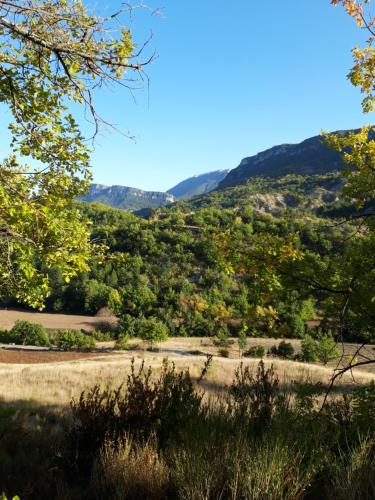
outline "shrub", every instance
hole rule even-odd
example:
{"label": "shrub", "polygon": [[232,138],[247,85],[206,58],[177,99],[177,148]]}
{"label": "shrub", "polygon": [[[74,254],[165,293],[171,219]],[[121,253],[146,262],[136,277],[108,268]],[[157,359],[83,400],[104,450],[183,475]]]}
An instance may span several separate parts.
{"label": "shrub", "polygon": [[281,341],[278,346],[273,346],[271,349],[271,354],[286,359],[292,359],[294,355],[294,349],[292,344],[288,342],[284,341]]}
{"label": "shrub", "polygon": [[108,332],[104,332],[100,330],[94,330],[91,334],[91,336],[95,341],[100,342],[104,342],[111,341],[112,339],[112,335]]}
{"label": "shrub", "polygon": [[229,350],[225,348],[220,348],[218,351],[220,355],[221,356],[225,358],[228,358],[229,356]]}
{"label": "shrub", "polygon": [[316,351],[317,349],[317,354],[319,361],[326,365],[330,361],[332,361],[336,359],[340,356],[340,352],[332,335],[329,331],[327,334],[322,334],[318,337]]}
{"label": "shrub", "polygon": [[359,388],[354,392],[353,399],[353,404],[355,412],[355,420],[356,426],[363,429],[364,433],[367,426],[369,426],[374,429],[375,427],[375,382],[371,381],[368,385]]}
{"label": "shrub", "polygon": [[76,349],[88,350],[95,347],[95,342],[93,338],[79,331],[73,330],[60,330],[56,333],[54,341],[58,347],[63,350],[68,351]]}
{"label": "shrub", "polygon": [[141,320],[135,318],[128,314],[124,314],[120,319],[118,325],[118,329],[119,335],[123,335],[122,334],[126,335],[130,337],[136,337],[138,333],[140,322]]}
{"label": "shrub", "polygon": [[129,336],[125,335],[120,335],[115,344],[115,349],[120,350],[130,350],[129,340]]}
{"label": "shrub", "polygon": [[159,342],[166,341],[168,338],[169,331],[166,325],[155,318],[150,318],[148,319],[144,319],[140,322],[138,334],[141,339],[145,341],[150,342],[152,349],[155,342]]}
{"label": "shrub", "polygon": [[306,362],[314,362],[318,360],[325,365],[330,361],[339,358],[340,352],[336,345],[336,343],[331,333],[329,332],[325,334],[320,333],[317,338],[318,339],[313,339],[310,335],[306,335],[303,340],[301,344],[301,359]]}
{"label": "shrub", "polygon": [[45,346],[49,346],[50,344],[49,338],[43,326],[39,324],[34,324],[30,322],[23,320],[18,320],[8,334],[14,339],[14,343],[20,345]]}
{"label": "shrub", "polygon": [[220,328],[217,334],[215,338],[214,336],[213,342],[216,347],[227,348],[231,345],[233,344],[233,340],[230,339],[228,330],[223,328]]}
{"label": "shrub", "polygon": [[246,357],[261,358],[263,358],[265,354],[265,350],[264,346],[260,345],[250,347],[247,351],[245,351],[243,355]]}
{"label": "shrub", "polygon": [[96,326],[97,330],[98,330],[104,334],[108,334],[109,335],[113,338],[117,332],[118,331],[118,327],[116,323],[113,321],[104,319],[96,323]]}
{"label": "shrub", "polygon": [[279,381],[277,376],[274,372],[273,367],[266,369],[263,361],[260,360],[255,377],[248,366],[244,367],[242,362],[235,372],[235,377],[229,389],[229,399],[228,404],[229,412],[241,417],[258,419],[263,425],[268,423],[276,406],[275,404],[279,394]]}
{"label": "shrub", "polygon": [[318,357],[317,351],[316,344],[315,340],[309,335],[305,335],[301,343],[301,360],[307,362],[313,362],[317,361]]}
{"label": "shrub", "polygon": [[246,331],[243,327],[239,333],[238,338],[238,344],[240,358],[242,356],[243,352],[247,345],[247,340]]}
{"label": "shrub", "polygon": [[15,343],[15,338],[8,330],[4,329],[0,329],[0,344],[10,344]]}
{"label": "shrub", "polygon": [[80,460],[79,467],[87,471],[97,450],[103,446],[108,435],[115,441],[123,437],[125,433],[131,432],[133,436],[139,439],[147,439],[154,434],[161,444],[165,445],[169,438],[177,439],[183,429],[191,420],[201,413],[202,395],[195,391],[189,372],[176,372],[175,366],[164,360],[162,370],[158,379],[153,379],[151,368],[146,369],[143,362],[136,371],[134,358],[131,365],[131,370],[126,383],[121,385],[116,391],[96,385],[90,391],[82,393],[78,401],[72,401],[71,405],[73,422],[70,438],[72,458]]}

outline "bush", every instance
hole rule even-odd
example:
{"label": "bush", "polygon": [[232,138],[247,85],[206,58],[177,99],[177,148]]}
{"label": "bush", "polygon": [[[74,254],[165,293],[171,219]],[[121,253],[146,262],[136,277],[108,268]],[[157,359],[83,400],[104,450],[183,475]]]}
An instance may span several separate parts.
{"label": "bush", "polygon": [[225,358],[228,358],[229,356],[229,350],[225,348],[220,348],[218,351],[220,355],[221,356]]}
{"label": "bush", "polygon": [[95,341],[100,342],[105,342],[113,340],[113,339],[112,335],[108,332],[104,332],[100,330],[94,330],[91,334],[91,336]]}
{"label": "bush", "polygon": [[318,357],[317,353],[316,342],[310,335],[305,335],[301,343],[301,360],[305,362],[313,362],[317,361]]}
{"label": "bush", "polygon": [[237,341],[238,343],[239,355],[241,356],[246,348],[247,344],[247,342],[246,329],[244,328],[243,327],[239,333]]}
{"label": "bush", "polygon": [[340,356],[340,352],[332,335],[329,331],[328,333],[322,334],[318,337],[317,344],[317,354],[319,361],[325,365],[330,361],[332,361],[336,359]]}
{"label": "bush", "polygon": [[59,348],[66,351],[77,349],[87,350],[91,349],[95,347],[95,342],[93,338],[79,331],[73,330],[59,330],[55,335],[54,341]]}
{"label": "bush", "polygon": [[0,344],[10,344],[15,343],[15,339],[13,335],[7,330],[5,329],[0,329]]}
{"label": "bush", "polygon": [[264,346],[260,345],[250,347],[247,351],[245,351],[243,355],[246,357],[259,358],[263,358],[265,354],[265,350]]}
{"label": "bush", "polygon": [[229,389],[230,398],[228,402],[229,412],[236,416],[259,420],[262,425],[267,424],[271,418],[273,413],[276,408],[276,402],[279,396],[279,380],[277,376],[274,372],[273,367],[266,369],[263,361],[260,361],[255,376],[247,365],[245,368],[242,362],[235,372],[235,377]]}
{"label": "bush", "polygon": [[294,356],[294,349],[291,343],[285,341],[281,341],[278,346],[273,346],[271,349],[271,354],[286,359],[292,359]]}
{"label": "bush", "polygon": [[118,329],[119,335],[126,335],[129,337],[136,337],[138,333],[140,322],[141,320],[135,318],[128,314],[124,314],[120,319],[118,325]]}
{"label": "bush", "polygon": [[95,454],[103,445],[109,435],[115,442],[129,432],[138,439],[147,439],[154,435],[160,443],[165,445],[169,438],[177,439],[184,428],[191,420],[201,414],[202,395],[196,391],[188,371],[184,372],[177,372],[174,365],[164,360],[162,370],[158,379],[153,378],[151,368],[146,369],[143,362],[136,371],[134,358],[131,365],[131,371],[126,383],[121,385],[117,390],[104,389],[99,385],[94,386],[90,391],[82,393],[78,401],[72,401],[71,405],[73,422],[70,437],[72,460],[81,460],[77,467],[87,471],[91,466],[92,460]]}
{"label": "bush", "polygon": [[227,348],[231,346],[234,342],[229,337],[229,333],[227,329],[221,328],[220,328],[216,336],[213,340],[214,345],[217,347],[223,348]]}
{"label": "bush", "polygon": [[306,362],[314,362],[319,361],[325,365],[330,361],[339,358],[340,352],[336,345],[335,341],[331,333],[329,332],[325,334],[319,333],[317,339],[313,339],[310,335],[306,335],[303,340],[301,344],[301,359]]}
{"label": "bush", "polygon": [[169,332],[168,328],[166,325],[155,318],[151,318],[147,319],[144,319],[140,322],[139,327],[138,335],[141,339],[145,341],[150,342],[152,349],[155,342],[162,342],[167,340]]}
{"label": "bush", "polygon": [[125,335],[120,335],[115,344],[115,349],[120,350],[130,350],[129,340],[129,336]]}
{"label": "bush", "polygon": [[15,324],[9,333],[15,344],[21,345],[42,346],[49,346],[50,342],[49,338],[43,326],[39,324],[34,324],[30,322],[23,320],[18,320]]}

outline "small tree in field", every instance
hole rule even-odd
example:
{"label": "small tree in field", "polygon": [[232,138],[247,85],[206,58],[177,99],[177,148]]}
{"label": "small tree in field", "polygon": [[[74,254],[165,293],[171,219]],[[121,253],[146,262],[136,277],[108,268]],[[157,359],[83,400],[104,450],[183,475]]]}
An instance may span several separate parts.
{"label": "small tree in field", "polygon": [[239,357],[241,357],[243,356],[243,352],[246,348],[247,344],[247,338],[245,329],[241,329],[241,330],[238,337],[238,343],[239,353]]}
{"label": "small tree in field", "polygon": [[319,361],[325,365],[330,361],[332,361],[336,359],[340,356],[340,352],[332,335],[329,331],[327,334],[323,334],[318,338],[316,350]]}
{"label": "small tree in field", "polygon": [[151,349],[154,349],[155,343],[158,342],[162,342],[168,340],[169,331],[166,325],[155,318],[147,318],[149,319],[144,319],[140,322],[139,333],[139,337],[143,340],[150,343]]}

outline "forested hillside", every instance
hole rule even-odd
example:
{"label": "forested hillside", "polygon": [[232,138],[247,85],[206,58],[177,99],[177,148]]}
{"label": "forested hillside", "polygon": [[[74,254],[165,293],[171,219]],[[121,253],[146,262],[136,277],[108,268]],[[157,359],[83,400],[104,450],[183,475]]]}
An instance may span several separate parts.
{"label": "forested hillside", "polygon": [[[348,223],[338,223],[334,216],[352,211],[350,200],[341,199],[339,191],[341,180],[337,173],[318,176],[289,176],[278,179],[259,179],[249,184],[215,192],[154,211],[147,221],[128,213],[96,204],[80,203],[80,209],[92,222],[92,240],[108,245],[108,254],[104,263],[92,263],[91,271],[66,284],[57,269],[51,273],[54,291],[47,302],[48,310],[95,314],[103,305],[112,308],[122,319],[122,328],[130,334],[137,331],[137,323],[145,318],[164,322],[172,335],[238,335],[244,328],[249,336],[271,336],[302,337],[310,320],[327,315],[333,320],[332,303],[325,297],[323,288],[313,286],[313,278],[319,274],[327,281],[337,262],[354,244],[347,238],[354,228]],[[347,338],[361,338],[362,329],[358,325]]]}

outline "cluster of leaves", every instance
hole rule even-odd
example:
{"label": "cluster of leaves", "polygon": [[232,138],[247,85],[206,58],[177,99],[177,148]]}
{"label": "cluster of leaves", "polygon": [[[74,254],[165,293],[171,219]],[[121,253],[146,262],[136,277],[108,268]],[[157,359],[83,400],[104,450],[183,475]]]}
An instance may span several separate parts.
{"label": "cluster of leaves", "polygon": [[11,153],[0,164],[0,299],[12,296],[34,308],[43,308],[45,300],[51,292],[48,270],[59,267],[62,278],[67,282],[80,273],[88,270],[88,262],[93,249],[89,242],[89,227],[73,203],[77,195],[85,194],[91,178],[89,167],[90,150],[68,105],[81,105],[93,119],[95,136],[102,121],[96,112],[93,103],[93,91],[106,83],[127,81],[127,72],[133,72],[133,82],[140,75],[146,62],[135,61],[138,55],[130,32],[121,20],[133,10],[129,5],[107,17],[91,14],[81,1],[69,0],[58,1],[40,0],[0,0],[0,103],[9,109],[13,121],[9,124]]}

